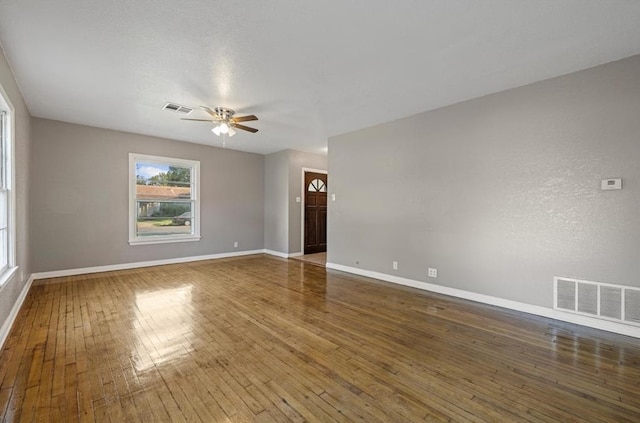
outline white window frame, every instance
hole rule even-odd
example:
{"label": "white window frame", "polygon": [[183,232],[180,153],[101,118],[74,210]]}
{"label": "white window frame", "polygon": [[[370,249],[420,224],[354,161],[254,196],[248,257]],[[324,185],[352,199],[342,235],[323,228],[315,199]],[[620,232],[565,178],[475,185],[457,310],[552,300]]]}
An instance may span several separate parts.
{"label": "white window frame", "polygon": [[[198,161],[134,153],[129,153],[129,245],[143,245],[169,243],[197,241],[201,240],[200,233],[200,162]],[[153,235],[155,236],[141,237],[137,236],[136,226],[137,214],[136,181],[136,162],[141,162],[182,167],[189,167],[193,169],[192,192],[193,209],[192,222],[192,234]]]}
{"label": "white window frame", "polygon": [[15,159],[14,155],[15,147],[15,110],[2,86],[0,84],[0,114],[5,123],[2,126],[2,142],[0,145],[4,150],[1,155],[4,161],[4,186],[0,186],[0,189],[7,190],[7,243],[6,247],[7,257],[7,266],[0,270],[0,287],[4,286],[18,270],[16,263],[16,214],[15,207],[16,201],[15,184]]}

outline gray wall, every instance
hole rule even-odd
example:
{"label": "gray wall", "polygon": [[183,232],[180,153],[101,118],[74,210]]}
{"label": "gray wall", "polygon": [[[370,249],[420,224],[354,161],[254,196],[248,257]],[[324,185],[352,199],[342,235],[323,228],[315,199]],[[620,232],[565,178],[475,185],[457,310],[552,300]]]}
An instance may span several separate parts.
{"label": "gray wall", "polygon": [[288,150],[285,150],[265,156],[265,176],[264,180],[265,202],[265,231],[264,235],[265,245],[265,249],[284,253],[288,252],[288,219],[289,221],[288,198],[289,187],[288,178],[289,167],[288,163],[289,155]]}
{"label": "gray wall", "polygon": [[[541,306],[552,307],[552,277],[558,275],[640,287],[640,55],[635,57],[336,137],[329,139],[330,191],[338,197],[329,207],[328,261]],[[600,191],[601,178],[623,177],[623,191]],[[438,268],[438,279],[426,278],[428,266]],[[392,260],[399,261],[399,271],[392,270]]]}
{"label": "gray wall", "polygon": [[296,203],[296,197],[302,197],[302,168],[308,168],[326,170],[327,166],[327,157],[320,155],[288,149],[265,156],[265,191],[266,195],[265,212],[265,248],[271,250],[286,254],[301,253],[301,203]]}
{"label": "gray wall", "polygon": [[7,61],[2,50],[0,48],[0,83],[15,109],[15,162],[16,218],[16,258],[19,270],[9,281],[0,288],[0,327],[4,324],[21,291],[30,275],[29,250],[28,238],[29,232],[28,217],[29,203],[29,188],[30,184],[29,177],[31,146],[30,123],[31,118]]}
{"label": "gray wall", "polygon": [[[54,121],[34,118],[32,124],[33,152],[31,234],[33,271],[38,272],[211,254],[264,248],[264,157],[260,155]],[[195,242],[130,246],[128,240],[128,152],[198,160],[201,164],[201,241]],[[233,249],[233,241],[239,241],[239,248]]]}

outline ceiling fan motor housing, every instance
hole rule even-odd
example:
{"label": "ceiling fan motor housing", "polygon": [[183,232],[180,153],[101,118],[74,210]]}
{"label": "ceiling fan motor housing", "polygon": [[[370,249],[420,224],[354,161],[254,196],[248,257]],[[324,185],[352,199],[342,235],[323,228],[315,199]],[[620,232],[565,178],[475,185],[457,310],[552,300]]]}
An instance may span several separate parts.
{"label": "ceiling fan motor housing", "polygon": [[235,112],[233,109],[226,108],[222,107],[216,107],[214,110],[216,114],[221,119],[224,121],[228,121],[229,120],[234,116]]}

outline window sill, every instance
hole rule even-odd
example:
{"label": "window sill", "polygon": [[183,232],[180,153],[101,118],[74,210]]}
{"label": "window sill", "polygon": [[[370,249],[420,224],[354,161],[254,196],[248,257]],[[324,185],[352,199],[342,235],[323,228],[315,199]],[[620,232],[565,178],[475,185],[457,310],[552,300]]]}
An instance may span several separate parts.
{"label": "window sill", "polygon": [[153,239],[130,239],[129,244],[133,246],[140,245],[164,244],[167,243],[192,242],[198,241],[202,238],[199,236],[191,236],[189,237],[173,237],[169,238],[153,237]]}
{"label": "window sill", "polygon": [[18,265],[14,267],[8,268],[0,274],[0,287],[2,287],[11,279],[18,269]]}

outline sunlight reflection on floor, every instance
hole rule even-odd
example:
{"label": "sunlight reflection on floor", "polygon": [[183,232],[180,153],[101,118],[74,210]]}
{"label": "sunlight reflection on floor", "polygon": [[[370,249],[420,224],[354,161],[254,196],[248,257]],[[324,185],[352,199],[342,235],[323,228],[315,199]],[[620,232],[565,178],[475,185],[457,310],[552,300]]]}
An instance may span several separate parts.
{"label": "sunlight reflection on floor", "polygon": [[136,319],[134,326],[136,341],[136,350],[131,352],[136,371],[141,372],[155,366],[184,357],[194,349],[191,342],[193,336],[192,301],[192,286],[185,286],[177,288],[140,293],[136,294]]}

